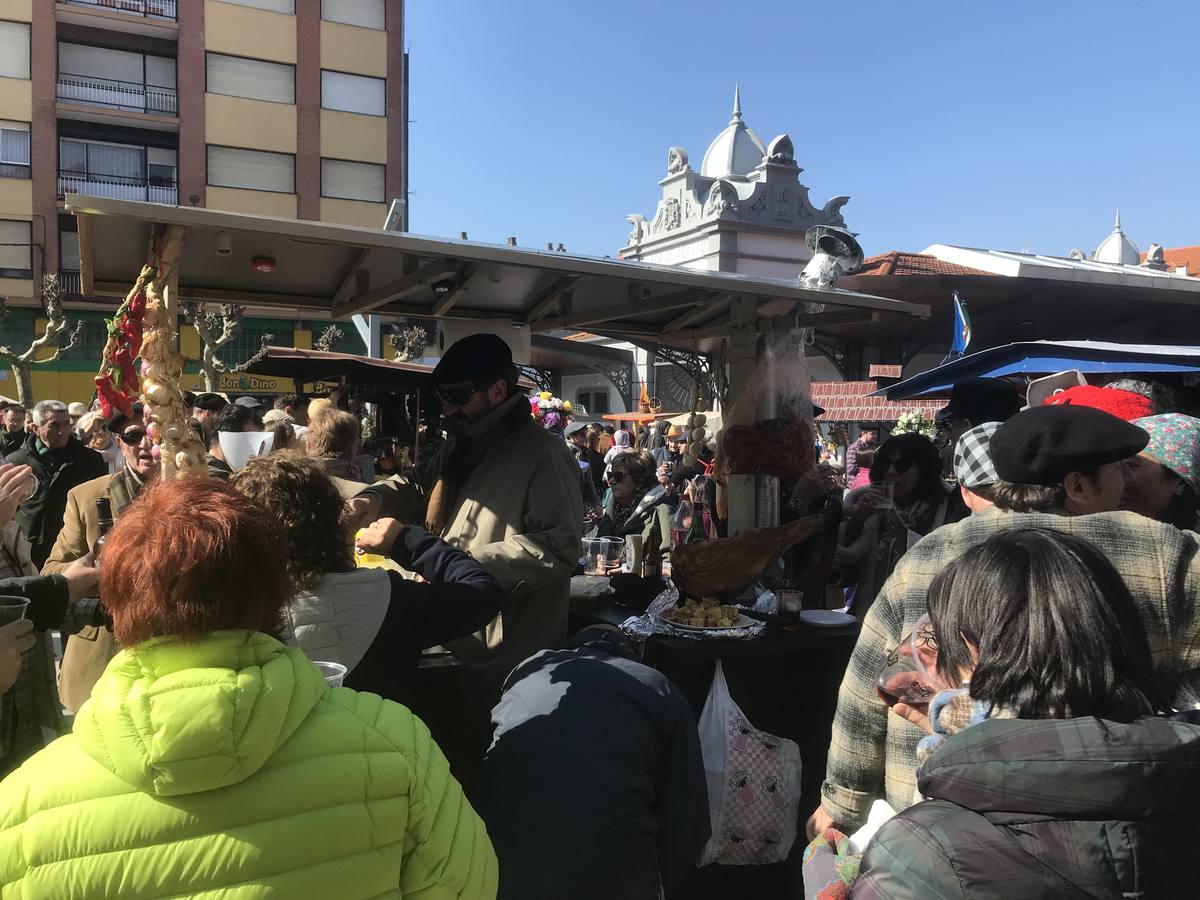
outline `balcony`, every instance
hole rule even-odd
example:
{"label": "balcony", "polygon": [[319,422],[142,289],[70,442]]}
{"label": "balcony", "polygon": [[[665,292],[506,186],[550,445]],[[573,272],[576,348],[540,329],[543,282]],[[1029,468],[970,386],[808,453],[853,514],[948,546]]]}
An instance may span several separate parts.
{"label": "balcony", "polygon": [[59,271],[59,284],[64,295],[74,297],[82,296],[82,289],[81,274],[79,271],[63,269]]}
{"label": "balcony", "polygon": [[137,179],[95,174],[76,174],[60,173],[58,179],[58,192],[61,197],[69,192],[112,199],[144,201],[169,205],[177,205],[178,188],[176,184],[153,184],[143,179]]}
{"label": "balcony", "polygon": [[136,17],[172,21],[177,20],[177,0],[59,0],[67,5],[93,8],[105,11],[113,11]]}
{"label": "balcony", "polygon": [[62,100],[154,115],[177,116],[177,92],[175,88],[149,85],[94,76],[60,72],[57,81],[57,99]]}

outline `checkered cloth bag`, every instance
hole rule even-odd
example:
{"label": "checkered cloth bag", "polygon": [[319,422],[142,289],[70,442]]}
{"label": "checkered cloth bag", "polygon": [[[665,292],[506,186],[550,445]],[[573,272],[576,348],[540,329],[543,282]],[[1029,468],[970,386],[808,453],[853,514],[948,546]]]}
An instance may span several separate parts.
{"label": "checkered cloth bag", "polygon": [[993,484],[1000,480],[992,461],[990,453],[990,441],[993,435],[1000,426],[1000,422],[989,422],[974,427],[963,433],[955,447],[953,459],[954,472],[959,484],[969,489],[976,487]]}

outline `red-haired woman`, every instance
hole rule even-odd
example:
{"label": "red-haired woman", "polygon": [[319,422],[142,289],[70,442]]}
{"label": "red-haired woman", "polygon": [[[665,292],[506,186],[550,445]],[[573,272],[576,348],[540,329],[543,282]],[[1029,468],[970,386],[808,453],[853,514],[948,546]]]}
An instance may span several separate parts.
{"label": "red-haired woman", "polygon": [[423,724],[403,706],[344,688],[330,689],[302,652],[275,639],[290,592],[283,527],[266,509],[215,479],[173,481],[151,488],[125,512],[106,542],[100,584],[122,652],[111,663],[76,718],[74,732],[38,753],[0,785],[0,893],[64,897],[101,897],[118,890],[125,897],[185,896],[212,891],[231,898],[420,896],[490,898],[496,892],[496,861],[486,832]]}

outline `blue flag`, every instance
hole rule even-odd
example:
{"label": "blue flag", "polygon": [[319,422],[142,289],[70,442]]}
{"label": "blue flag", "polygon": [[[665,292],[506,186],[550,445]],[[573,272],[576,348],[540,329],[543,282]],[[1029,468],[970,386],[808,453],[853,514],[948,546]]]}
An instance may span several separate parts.
{"label": "blue flag", "polygon": [[951,354],[960,356],[966,354],[972,335],[971,321],[965,305],[961,300],[957,292],[953,294],[954,308],[954,331],[950,350]]}

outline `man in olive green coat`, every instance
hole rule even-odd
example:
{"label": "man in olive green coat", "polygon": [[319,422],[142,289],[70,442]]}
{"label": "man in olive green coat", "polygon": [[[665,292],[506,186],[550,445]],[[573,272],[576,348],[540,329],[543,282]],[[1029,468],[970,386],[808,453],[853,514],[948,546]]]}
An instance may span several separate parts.
{"label": "man in olive green coat", "polygon": [[[450,438],[422,478],[426,503],[424,527],[475,558],[505,588],[508,600],[505,610],[480,633],[454,642],[451,648],[469,670],[463,688],[464,714],[486,724],[508,672],[531,654],[565,641],[570,579],[578,563],[583,512],[577,463],[561,438],[542,429],[532,417],[529,401],[518,388],[518,375],[508,345],[492,334],[469,335],[449,348],[433,373]],[[364,524],[383,514],[395,515],[394,505],[404,502],[394,487],[384,482],[348,502],[358,524]]]}

